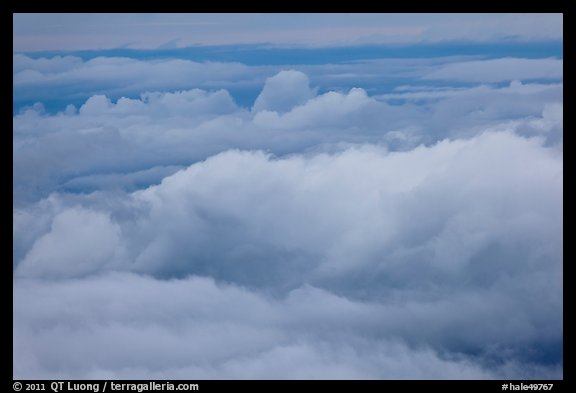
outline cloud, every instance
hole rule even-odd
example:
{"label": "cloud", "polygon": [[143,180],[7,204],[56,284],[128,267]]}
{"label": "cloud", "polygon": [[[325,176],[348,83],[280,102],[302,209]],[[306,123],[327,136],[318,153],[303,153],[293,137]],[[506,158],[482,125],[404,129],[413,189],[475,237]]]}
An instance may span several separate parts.
{"label": "cloud", "polygon": [[208,92],[198,89],[193,90],[164,93],[157,92],[141,94],[140,99],[121,98],[114,104],[106,95],[96,95],[91,97],[79,109],[80,115],[96,116],[103,115],[114,115],[118,116],[127,115],[133,116],[144,115],[152,117],[166,117],[185,114],[189,118],[195,118],[201,120],[208,116],[223,115],[239,111],[233,99],[226,90],[219,90],[215,92]]}
{"label": "cloud", "polygon": [[169,45],[225,45],[245,43],[296,44],[311,46],[326,45],[344,45],[354,42],[389,43],[448,42],[458,40],[489,42],[500,40],[515,42],[558,40],[563,38],[563,14],[557,13],[465,14],[389,14],[383,13],[309,14],[287,15],[277,14],[56,14],[15,13],[13,17],[13,46],[19,51],[56,50],[78,50],[126,47],[135,48],[159,48]]}
{"label": "cloud", "polygon": [[151,185],[160,183],[162,179],[183,168],[180,166],[158,166],[152,168],[130,173],[116,173],[91,175],[76,177],[62,184],[62,189],[70,192],[86,192],[102,190],[125,190],[132,191],[138,189],[144,188]]}
{"label": "cloud", "polygon": [[454,63],[442,66],[440,69],[433,71],[423,77],[426,79],[434,79],[464,81],[483,82],[493,82],[508,81],[520,79],[561,79],[563,74],[563,61],[559,59],[531,59],[509,58],[495,59]]}
{"label": "cloud", "polygon": [[[336,268],[366,268],[359,260],[377,264],[373,257],[387,251],[389,243],[397,247],[406,240],[410,245],[411,231],[418,230],[430,242],[426,244],[442,268],[453,269],[452,261],[462,263],[470,258],[460,252],[473,253],[499,238],[491,226],[499,221],[498,229],[505,236],[507,224],[519,237],[524,232],[516,226],[528,219],[540,220],[532,229],[549,233],[550,241],[554,238],[555,221],[560,215],[562,169],[560,160],[539,145],[539,140],[526,140],[512,133],[485,133],[468,141],[444,141],[428,148],[422,147],[406,152],[389,153],[382,147],[359,146],[340,153],[315,155],[309,158],[298,156],[277,160],[261,152],[230,151],[217,155],[163,179],[161,184],[131,194],[129,198],[141,227],[123,230],[124,235],[154,236],[136,241],[136,263],[131,267],[137,269],[139,259],[150,272],[171,272],[180,249],[201,259],[201,251],[193,247],[209,247],[211,236],[221,245],[230,243],[230,249],[221,246],[219,251],[233,254],[218,259],[226,262],[235,256],[241,258],[267,248],[307,253],[319,263],[325,260],[333,274]],[[66,228],[75,226],[77,220],[94,222],[97,231],[111,222],[99,213],[74,210],[68,214],[55,216],[50,237],[66,239]],[[431,203],[437,204],[436,211],[427,213],[428,225],[421,221],[417,229],[405,224]],[[37,244],[44,251],[32,252],[42,255],[54,247],[51,240],[45,239]],[[194,261],[183,259],[181,268],[186,273],[195,273]],[[243,274],[232,267],[221,269],[223,274]],[[309,221],[308,232],[302,232],[300,226],[302,221]],[[509,216],[499,216],[495,206],[506,210]],[[15,273],[24,273],[28,258]],[[49,269],[57,266],[47,258],[45,263]],[[152,250],[166,254],[147,257]],[[451,244],[452,236],[462,236],[457,243]],[[355,255],[355,261],[346,261],[346,254]],[[86,236],[91,237],[90,226],[85,225]],[[248,246],[255,242],[261,246],[252,250]],[[531,217],[522,216],[524,210],[531,211]],[[154,260],[155,266],[148,265],[147,259]],[[163,261],[170,261],[166,268]],[[367,226],[368,216],[372,224]]]}
{"label": "cloud", "polygon": [[[201,378],[471,378],[554,378],[560,376],[558,351],[547,362],[544,348],[557,348],[562,338],[562,160],[538,138],[527,139],[510,132],[487,132],[467,140],[446,141],[402,153],[367,144],[331,154],[299,155],[278,159],[261,152],[227,151],[163,179],[161,184],[111,199],[104,194],[72,198],[64,194],[43,201],[41,216],[52,216],[37,235],[15,268],[15,361],[19,375],[74,377],[155,375],[164,379],[185,375]],[[15,220],[15,234],[23,233],[27,219]],[[62,342],[73,343],[74,351],[62,352],[56,349]],[[300,365],[283,372],[290,359],[300,359]],[[31,339],[35,325],[50,323]],[[25,217],[27,209],[16,210],[17,217]]]}
{"label": "cloud", "polygon": [[[108,181],[115,176],[136,177],[156,167],[179,167],[190,164],[231,148],[262,149],[281,155],[304,151],[340,149],[343,144],[366,143],[382,144],[393,150],[412,149],[420,143],[433,143],[447,137],[471,136],[502,123],[504,128],[521,130],[527,135],[543,135],[550,144],[562,145],[561,116],[543,118],[545,111],[562,106],[563,84],[540,84],[512,81],[509,86],[499,87],[484,85],[453,90],[419,90],[372,96],[363,88],[317,94],[304,73],[293,70],[280,72],[266,82],[251,111],[239,105],[228,91],[196,89],[167,92],[143,92],[136,98],[121,97],[115,100],[100,94],[93,95],[77,108],[70,105],[60,113],[49,113],[39,104],[14,116],[14,176],[19,179],[14,184],[14,198],[17,205],[36,201],[54,191],[63,189],[81,191],[95,190],[85,179]],[[121,181],[114,184],[130,189],[131,181]],[[394,100],[405,100],[401,106]]]}
{"label": "cloud", "polygon": [[291,70],[286,71],[282,71],[267,80],[261,93],[256,99],[252,111],[258,112],[265,110],[279,112],[285,112],[289,111],[298,105],[302,105],[312,98],[316,95],[314,90],[310,88],[308,76],[302,72]]}
{"label": "cloud", "polygon": [[[102,270],[104,265],[111,259],[119,239],[118,227],[105,215],[81,209],[69,209],[54,217],[51,226],[50,232],[37,241],[22,262],[24,271],[29,270],[47,277],[54,275],[61,277],[81,275]],[[54,271],[53,261],[58,260],[60,271]],[[64,243],[70,242],[69,247],[62,247]]]}
{"label": "cloud", "polygon": [[13,54],[13,73],[14,97],[15,101],[38,100],[52,100],[55,96],[50,92],[56,87],[63,96],[73,99],[85,99],[87,91],[93,93],[102,92],[112,96],[137,95],[145,91],[183,89],[201,87],[212,87],[219,81],[227,80],[232,81],[251,76],[252,72],[247,66],[237,63],[196,62],[182,59],[163,59],[147,61],[123,57],[97,57],[84,61],[74,56],[32,59],[26,55]]}
{"label": "cloud", "polygon": [[[364,325],[371,308],[348,302],[316,290],[302,290],[285,300],[271,301],[238,287],[227,285],[217,285],[213,280],[204,278],[164,281],[136,275],[115,273],[85,279],[54,282],[24,281],[14,289],[18,307],[15,312],[14,360],[15,378],[95,378],[278,379],[292,378],[301,379],[479,379],[524,376],[514,370],[514,362],[508,362],[503,373],[487,370],[467,357],[445,357],[426,347],[411,347],[395,339],[367,337],[365,331],[357,335],[347,329],[351,316],[362,317]],[[293,314],[309,301],[320,314]],[[559,371],[545,367],[540,370],[539,377],[557,377]],[[332,310],[336,320],[321,310]],[[70,349],[62,352],[63,345]]]}
{"label": "cloud", "polygon": [[[551,58],[500,58],[489,55],[423,58],[380,59],[329,63],[306,58],[310,64],[249,65],[132,54],[134,58],[93,55],[37,58],[14,54],[13,177],[13,361],[15,378],[203,379],[561,379],[563,375],[563,103],[562,60]],[[398,24],[387,33],[420,34],[424,26]],[[499,31],[477,32],[472,22],[469,37],[499,36]],[[180,21],[148,21],[160,29]],[[431,29],[432,39],[442,39],[443,31]],[[334,58],[351,52],[331,52]]]}
{"label": "cloud", "polygon": [[[165,58],[151,59],[129,52],[123,57],[92,56],[85,59],[72,55],[34,58],[21,54],[13,54],[14,107],[19,108],[39,102],[49,103],[60,110],[70,103],[79,105],[94,95],[105,95],[114,100],[124,97],[135,99],[140,97],[143,92],[172,92],[197,89],[210,90],[227,89],[243,107],[249,108],[256,104],[255,111],[264,109],[283,112],[302,104],[322,90],[341,92],[359,87],[373,94],[388,94],[391,87],[404,85],[407,80],[422,83],[437,80],[468,82],[532,81],[536,79],[550,79],[557,82],[562,80],[562,70],[563,60],[552,58],[513,58],[477,59],[486,56],[481,52],[475,56],[441,56],[429,58],[412,58],[414,54],[405,49],[409,58],[370,59],[373,55],[368,52],[368,59],[363,58],[352,49],[336,51],[326,54],[331,57],[332,64],[304,64],[291,66],[270,64],[260,58],[275,56],[288,56],[282,50],[247,48],[244,60],[253,65],[247,65],[236,62],[193,61],[186,59]],[[196,53],[182,52],[186,58],[209,58],[211,51]],[[345,56],[360,56],[358,60],[352,63],[339,60]],[[57,88],[59,95],[49,94]]]}
{"label": "cloud", "polygon": [[[254,119],[254,122],[261,127],[269,127],[275,129],[295,129],[307,127],[319,128],[329,126],[346,128],[352,124],[358,126],[371,118],[376,117],[376,110],[385,111],[390,111],[385,104],[378,103],[368,97],[365,91],[359,87],[351,90],[346,94],[334,92],[329,92],[310,100],[306,104],[294,108],[286,114],[278,114],[278,111],[264,111],[257,114]],[[333,116],[327,117],[326,112],[333,111]]]}

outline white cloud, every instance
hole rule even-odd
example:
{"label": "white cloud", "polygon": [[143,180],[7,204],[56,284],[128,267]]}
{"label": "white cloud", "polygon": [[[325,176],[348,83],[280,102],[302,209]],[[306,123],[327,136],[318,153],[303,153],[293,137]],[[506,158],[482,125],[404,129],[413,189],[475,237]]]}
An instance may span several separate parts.
{"label": "white cloud", "polygon": [[[13,117],[13,186],[14,378],[186,378],[505,379],[562,378],[563,272],[563,104],[562,59],[473,59],[461,57],[410,60],[396,59],[329,65],[251,67],[233,63],[199,63],[181,59],[145,60],[100,57],[88,61],[68,56],[37,60],[14,54],[14,101],[31,101]],[[237,93],[257,86],[248,105]],[[55,97],[62,111],[55,114],[52,100],[42,97]],[[530,81],[551,78],[555,82]]]}
{"label": "white cloud", "polygon": [[[285,129],[295,129],[307,127],[311,127],[315,128],[327,126],[345,128],[352,126],[350,125],[358,126],[375,115],[377,110],[387,110],[386,105],[377,103],[369,98],[363,89],[355,88],[346,94],[331,92],[322,95],[309,100],[306,104],[294,108],[284,115],[280,114],[276,111],[264,111],[257,113],[254,119],[255,124],[261,127],[265,127]],[[326,113],[331,113],[331,116],[326,116]]]}
{"label": "white cloud", "polygon": [[[398,150],[410,149],[423,142],[429,144],[447,137],[472,136],[486,129],[503,123],[507,129],[522,129],[526,135],[543,134],[551,144],[562,144],[562,117],[551,117],[550,108],[562,106],[563,84],[523,84],[515,80],[507,87],[497,88],[486,85],[456,90],[434,90],[370,96],[365,89],[355,88],[343,92],[331,91],[317,95],[305,75],[297,71],[282,71],[268,81],[257,99],[252,112],[237,105],[227,90],[208,91],[199,89],[143,93],[137,98],[120,98],[115,100],[103,95],[93,95],[76,111],[74,107],[57,114],[46,113],[40,104],[14,116],[14,176],[19,179],[14,185],[14,197],[17,205],[38,200],[53,191],[84,183],[86,178],[101,179],[145,171],[152,168],[187,165],[231,148],[264,149],[280,155],[307,150],[320,150],[344,143],[379,143]],[[412,99],[429,99],[423,104],[413,104]],[[408,103],[395,105],[393,99],[406,99]],[[281,91],[284,101],[280,102],[273,96]]]}
{"label": "white cloud", "polygon": [[265,110],[279,112],[288,112],[296,106],[304,104],[316,95],[315,91],[310,88],[308,76],[302,72],[291,70],[282,71],[267,80],[261,93],[256,99],[252,111],[257,112]]}
{"label": "white cloud", "polygon": [[[383,329],[369,315],[385,311],[350,302],[344,308],[328,295],[318,291],[304,290],[286,300],[269,300],[235,286],[217,285],[210,279],[192,277],[184,280],[162,281],[130,274],[109,274],[85,279],[53,282],[18,280],[15,292],[14,341],[14,378],[56,378],[253,379],[461,379],[512,378],[523,374],[513,362],[507,362],[501,371],[488,369],[466,356],[444,356],[425,346],[411,347],[394,338],[372,338],[361,330],[346,330],[346,323],[368,324],[369,329]],[[558,370],[544,368],[537,374],[541,378],[558,377]],[[294,314],[294,310],[308,303],[311,314]],[[344,326],[321,313],[330,309]],[[354,322],[352,315],[361,319]]]}
{"label": "white cloud", "polygon": [[39,73],[54,74],[65,72],[80,67],[83,63],[81,58],[74,56],[55,56],[51,58],[44,58],[34,59],[22,54],[13,54],[13,74],[17,75],[21,78],[25,78],[27,74],[21,74],[21,72],[29,72],[30,77],[35,74],[38,75],[42,75]]}
{"label": "white cloud", "polygon": [[235,112],[239,110],[233,99],[226,90],[220,90],[213,92],[208,92],[198,89],[184,91],[178,91],[171,93],[150,92],[141,94],[140,99],[120,98],[114,105],[107,96],[99,95],[92,96],[79,108],[80,115],[95,116],[103,115],[160,117],[179,116],[184,116],[201,120],[216,115],[223,115]]}
{"label": "white cloud", "polygon": [[13,54],[13,80],[15,100],[54,100],[53,89],[58,88],[61,95],[75,99],[85,97],[87,91],[94,93],[103,92],[109,95],[137,95],[144,91],[161,90],[179,90],[213,86],[224,81],[233,81],[252,77],[255,72],[248,67],[238,63],[197,62],[179,59],[141,60],[117,57],[98,57],[84,61],[79,58],[71,56],[33,59],[21,54]]}
{"label": "white cloud", "polygon": [[563,60],[551,58],[547,59],[500,58],[496,59],[463,62],[447,64],[435,70],[424,76],[424,79],[434,79],[479,82],[495,82],[516,80],[539,79],[562,79],[563,75]]}
{"label": "white cloud", "polygon": [[[545,208],[557,206],[560,195],[546,190],[561,190],[561,158],[554,158],[553,152],[539,147],[537,140],[526,140],[509,133],[488,133],[467,141],[443,142],[429,148],[422,147],[408,152],[387,153],[384,148],[364,146],[333,155],[317,155],[310,158],[297,157],[274,160],[262,153],[238,152],[232,151],[220,154],[164,179],[160,185],[134,193],[131,197],[135,206],[148,205],[150,224],[143,224],[142,230],[149,226],[161,238],[162,229],[190,234],[205,232],[205,225],[222,220],[239,225],[244,238],[266,242],[275,247],[290,248],[314,253],[335,247],[334,255],[342,255],[338,247],[354,247],[354,242],[369,242],[385,250],[388,242],[397,243],[402,237],[402,228],[412,221],[410,212],[419,211],[432,202],[440,203],[443,194],[448,194],[453,206],[449,209],[444,202],[437,207],[437,218],[429,221],[433,233],[442,227],[449,237],[462,233],[468,227],[460,227],[453,235],[446,224],[467,225],[467,217],[456,211],[460,208],[470,216],[470,220],[491,227],[490,214],[495,206],[502,206],[511,216],[507,225],[514,225],[514,212],[519,209],[531,210],[533,215]],[[559,205],[554,212],[548,211],[540,217],[550,217],[540,224],[541,230],[550,232],[553,220],[561,211]],[[310,233],[301,232],[298,224],[307,217]],[[372,217],[373,227],[366,227],[366,217]],[[463,249],[474,253],[474,247],[462,244]],[[182,236],[183,246],[192,246],[189,240]],[[380,212],[383,221],[375,220],[374,212]],[[522,204],[518,204],[524,194],[531,196]],[[441,222],[454,215],[458,220]],[[502,221],[499,227],[506,233],[506,227]],[[356,229],[375,233],[354,233]],[[443,239],[435,236],[431,245]],[[499,221],[505,218],[498,215],[493,219]],[[268,232],[268,227],[276,227],[273,233]],[[521,235],[521,227],[513,232]],[[409,192],[412,199],[403,198]],[[409,233],[416,228],[404,228]],[[470,227],[472,233],[480,228]],[[409,216],[398,216],[402,211]],[[146,241],[150,248],[155,243]],[[427,218],[435,217],[430,211]],[[344,241],[349,236],[350,245]],[[359,245],[366,251],[366,244]]]}
{"label": "white cloud", "polygon": [[[191,372],[197,378],[264,378],[268,377],[323,378],[544,378],[561,376],[558,365],[540,363],[539,345],[557,345],[562,339],[562,160],[553,148],[542,147],[542,139],[527,139],[510,132],[488,132],[467,140],[446,141],[404,152],[388,152],[385,148],[367,145],[335,153],[275,159],[261,152],[227,151],[167,177],[158,185],[110,200],[105,194],[73,198],[55,195],[43,202],[41,217],[52,216],[50,225],[20,244],[28,249],[15,268],[15,375],[43,377],[133,377],[147,374],[171,379]],[[26,209],[16,209],[15,234],[24,233]],[[110,274],[105,271],[125,271],[149,275]],[[292,358],[302,364],[283,371]],[[76,349],[64,352],[57,350],[65,344]],[[45,326],[34,334],[36,325]]]}
{"label": "white cloud", "polygon": [[114,253],[119,244],[119,228],[104,214],[93,212],[89,210],[72,208],[64,211],[54,217],[50,231],[37,240],[19,265],[18,272],[24,276],[29,274],[47,277],[72,277],[96,272],[105,269],[105,265],[111,261]]}

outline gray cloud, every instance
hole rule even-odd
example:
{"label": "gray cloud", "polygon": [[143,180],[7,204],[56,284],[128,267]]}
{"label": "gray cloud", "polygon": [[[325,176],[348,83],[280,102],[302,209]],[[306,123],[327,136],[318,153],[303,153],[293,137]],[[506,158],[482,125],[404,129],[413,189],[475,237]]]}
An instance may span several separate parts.
{"label": "gray cloud", "polygon": [[487,370],[467,356],[442,355],[423,345],[408,346],[397,338],[375,337],[376,331],[382,331],[383,316],[391,313],[384,307],[358,304],[316,289],[299,289],[284,300],[272,301],[238,287],[216,284],[211,279],[199,278],[171,281],[159,281],[151,278],[129,274],[110,274],[101,276],[60,282],[21,281],[14,291],[19,306],[15,313],[15,378],[185,378],[276,379],[280,378],[317,379],[472,379],[530,377],[525,371],[535,371],[540,378],[561,376],[556,368],[543,366],[519,367],[513,360],[506,361],[499,370]]}
{"label": "gray cloud", "polygon": [[164,14],[48,14],[13,14],[13,45],[17,51],[99,49],[123,47],[142,48],[158,48],[177,45],[259,43],[317,45],[334,44],[338,45],[361,42],[378,43],[410,43],[464,40],[486,42],[505,39],[514,42],[562,39],[563,15],[559,13],[471,14],[389,14],[377,13],[365,14],[357,13],[335,14]]}
{"label": "gray cloud", "polygon": [[[14,117],[14,174],[18,181],[14,183],[14,197],[17,205],[35,201],[58,189],[79,189],[77,184],[86,184],[87,190],[92,189],[85,179],[101,179],[144,172],[156,167],[178,167],[192,163],[231,148],[264,149],[280,155],[309,150],[339,150],[343,145],[368,142],[382,144],[393,150],[411,149],[421,143],[429,144],[448,137],[472,136],[489,127],[515,129],[526,135],[542,135],[551,144],[562,145],[562,119],[561,115],[563,84],[530,84],[514,81],[507,87],[480,86],[455,90],[406,91],[385,95],[371,96],[361,88],[317,94],[305,74],[292,70],[281,72],[270,78],[257,98],[252,111],[237,105],[227,90],[208,91],[199,89],[143,93],[137,98],[121,98],[113,100],[104,95],[94,95],[78,108],[70,107],[58,114],[46,113],[40,105],[23,111]],[[101,184],[109,188],[123,184],[102,180]],[[398,99],[406,101],[402,106],[393,103]],[[130,187],[130,182],[124,181],[125,187]]]}
{"label": "gray cloud", "polygon": [[[14,100],[40,101],[13,114],[13,188],[14,378],[279,379],[562,379],[563,311],[563,101],[562,60],[440,58],[380,60],[355,64],[253,67],[232,63],[198,63],[181,59],[145,60],[100,57],[88,61],[68,56],[33,60],[25,55],[14,55]],[[239,104],[234,87],[257,86],[252,105]],[[59,93],[67,108],[59,112],[45,108],[42,102]],[[371,89],[394,80],[388,89]]]}
{"label": "gray cloud", "polygon": [[[562,374],[556,363],[542,363],[541,346],[558,346],[562,339],[562,160],[539,139],[526,139],[509,132],[488,132],[468,140],[447,141],[405,152],[389,152],[381,147],[361,146],[338,153],[276,159],[259,152],[228,151],[169,176],[156,186],[102,202],[98,195],[72,199],[63,194],[42,202],[41,214],[16,209],[15,234],[24,232],[28,216],[51,216],[15,267],[16,344],[23,349],[14,358],[23,375],[75,377],[154,375],[171,378],[185,374],[209,378],[262,378],[280,376],[302,378],[555,378]],[[302,366],[281,374],[288,358],[302,359]],[[30,342],[26,339],[36,324],[43,324],[54,321]],[[77,350],[64,353],[55,350],[65,340]],[[126,271],[150,275],[155,278],[115,273],[100,275],[107,271]],[[48,301],[41,313],[37,299]],[[111,348],[122,342],[122,354]],[[49,298],[35,291],[50,291]]]}
{"label": "gray cloud", "polygon": [[[308,82],[292,70],[286,70],[286,65],[248,66],[240,63],[200,62],[182,59],[164,58],[153,60],[119,57],[98,57],[86,60],[71,55],[35,59],[23,54],[13,54],[13,67],[14,98],[16,102],[53,100],[52,89],[58,89],[60,97],[72,101],[85,100],[95,94],[107,95],[116,99],[125,96],[136,98],[144,91],[169,91],[199,88],[206,89],[237,89],[242,91],[260,88],[267,78],[271,78],[260,100],[264,100],[266,95],[274,95],[274,90],[277,86],[286,94],[281,99],[277,93],[275,100],[285,99],[289,96],[299,104],[314,96],[316,91],[308,86]],[[503,81],[545,79],[562,80],[563,60],[554,58],[540,59],[507,58],[489,59],[480,59],[476,56],[454,56],[434,58],[364,60],[350,64],[346,63],[310,65],[298,65],[298,70],[307,74],[314,82],[340,90],[361,86],[372,88],[380,84],[387,85],[396,80],[416,79],[429,80],[443,80],[461,82],[485,82],[490,83]],[[257,110],[274,108],[260,107],[261,103],[257,103]],[[302,95],[294,97],[295,91]]]}
{"label": "gray cloud", "polygon": [[268,79],[261,93],[256,99],[252,111],[258,112],[262,110],[280,112],[287,112],[291,110],[296,106],[305,104],[317,94],[309,85],[309,79],[304,73],[292,70],[282,71],[276,75]]}
{"label": "gray cloud", "polygon": [[93,94],[100,92],[116,96],[137,94],[149,90],[163,90],[186,89],[198,87],[211,87],[226,80],[231,81],[250,78],[254,72],[248,67],[239,63],[196,62],[182,59],[163,59],[148,61],[119,57],[98,57],[84,61],[74,56],[33,59],[21,54],[13,54],[13,80],[15,100],[45,100],[54,99],[51,89],[58,88],[60,94],[71,99],[86,98],[86,92]]}
{"label": "gray cloud", "polygon": [[466,81],[483,82],[495,82],[519,79],[555,79],[562,78],[563,72],[563,61],[558,59],[529,59],[507,58],[464,62],[448,64],[424,76],[425,79],[460,80]]}

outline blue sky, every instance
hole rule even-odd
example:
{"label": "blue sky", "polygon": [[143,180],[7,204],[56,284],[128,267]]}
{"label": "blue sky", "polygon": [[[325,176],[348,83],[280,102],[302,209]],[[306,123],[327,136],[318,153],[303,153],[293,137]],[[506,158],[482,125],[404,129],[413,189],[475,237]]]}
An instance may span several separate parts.
{"label": "blue sky", "polygon": [[13,162],[14,378],[358,379],[562,379],[563,151],[563,17],[555,14],[13,14]]}

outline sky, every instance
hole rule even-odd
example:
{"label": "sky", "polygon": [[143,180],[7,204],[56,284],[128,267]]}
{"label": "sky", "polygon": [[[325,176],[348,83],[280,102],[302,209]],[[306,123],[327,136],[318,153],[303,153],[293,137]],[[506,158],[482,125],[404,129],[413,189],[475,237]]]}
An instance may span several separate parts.
{"label": "sky", "polygon": [[13,36],[14,50],[20,51],[108,49],[114,48],[157,49],[204,45],[247,44],[262,43],[311,46],[377,43],[408,43],[464,40],[489,42],[504,39],[518,41],[562,40],[563,23],[561,14],[380,14],[344,13],[226,14],[144,14],[29,14],[13,14]]}
{"label": "sky", "polygon": [[13,14],[13,374],[20,379],[563,379],[563,14]]}

